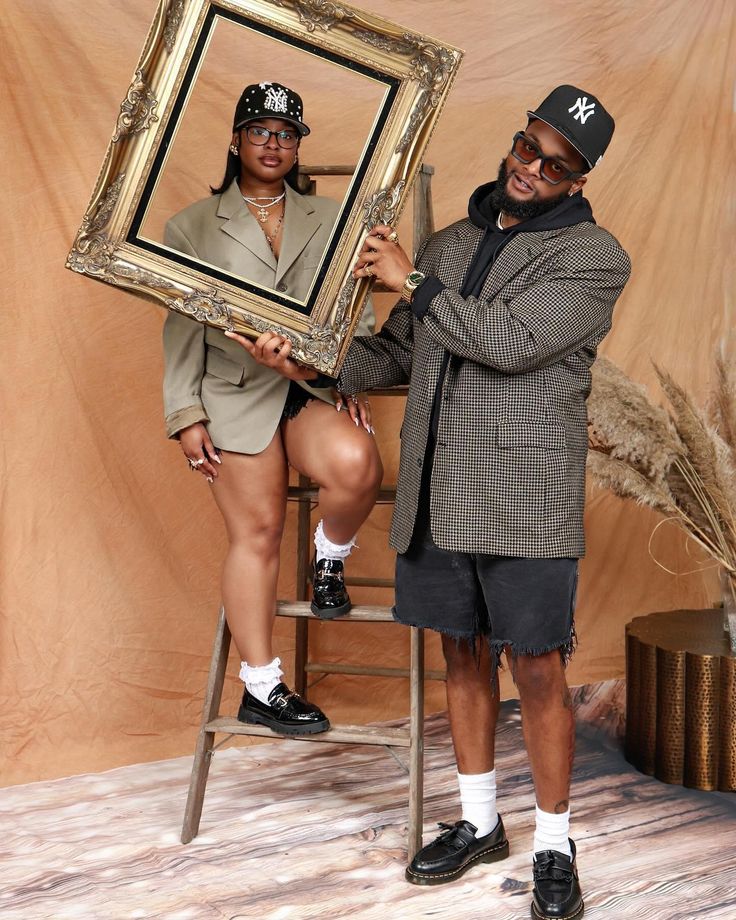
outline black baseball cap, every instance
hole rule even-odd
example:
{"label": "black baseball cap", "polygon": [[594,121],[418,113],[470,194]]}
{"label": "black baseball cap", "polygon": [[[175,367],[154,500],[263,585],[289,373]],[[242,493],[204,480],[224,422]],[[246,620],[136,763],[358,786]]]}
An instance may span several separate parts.
{"label": "black baseball cap", "polygon": [[268,81],[250,85],[245,88],[237,104],[233,122],[233,132],[252,120],[266,118],[279,118],[294,125],[302,137],[308,135],[311,129],[303,123],[303,105],[301,97],[293,91],[278,83]]}
{"label": "black baseball cap", "polygon": [[601,159],[611,140],[615,127],[615,121],[595,96],[590,93],[570,85],[562,85],[555,88],[534,111],[526,112],[530,120],[539,119],[560,133],[582,156],[590,168],[594,167]]}

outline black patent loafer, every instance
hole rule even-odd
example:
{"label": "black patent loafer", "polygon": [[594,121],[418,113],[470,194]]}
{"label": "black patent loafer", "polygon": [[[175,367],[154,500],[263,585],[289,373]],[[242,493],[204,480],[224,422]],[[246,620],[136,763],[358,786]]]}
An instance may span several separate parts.
{"label": "black patent loafer", "polygon": [[584,915],[584,904],[578,878],[576,863],[576,850],[574,842],[569,840],[573,858],[552,850],[541,851],[534,854],[533,873],[534,883],[531,916],[537,920],[578,920]]}
{"label": "black patent loafer", "polygon": [[407,868],[405,874],[407,881],[419,885],[435,885],[450,882],[462,876],[469,868],[478,863],[489,863],[506,858],[509,854],[509,847],[500,815],[497,825],[489,834],[481,837],[476,836],[477,828],[469,821],[461,820],[452,825],[443,823],[438,825],[445,830],[434,841],[421,849]]}
{"label": "black patent loafer", "polygon": [[311,610],[314,615],[322,619],[332,619],[349,612],[352,606],[351,601],[345,586],[343,562],[339,560],[321,559],[314,562],[312,581],[313,591],[313,599],[311,603]]}
{"label": "black patent loafer", "polygon": [[269,694],[269,704],[264,704],[245,690],[237,717],[239,721],[251,724],[260,724],[268,727],[279,734],[290,735],[314,734],[326,731],[330,728],[329,720],[317,706],[307,701],[291,690],[281,681]]}

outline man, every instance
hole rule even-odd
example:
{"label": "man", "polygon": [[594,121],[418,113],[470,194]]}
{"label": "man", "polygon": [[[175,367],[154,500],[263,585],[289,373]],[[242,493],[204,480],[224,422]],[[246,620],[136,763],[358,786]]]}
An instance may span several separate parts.
{"label": "man", "polygon": [[[340,374],[338,386],[347,393],[410,381],[391,543],[397,550],[396,620],[440,631],[446,660],[448,710],[458,769],[462,817],[417,854],[405,873],[409,882],[429,885],[452,881],[479,863],[505,858],[509,848],[497,807],[493,733],[499,710],[497,663],[504,651],[519,692],[524,733],[537,801],[533,854],[533,917],[578,920],[584,909],[569,826],[569,795],[575,724],[563,667],[574,645],[573,615],[578,559],[584,554],[583,515],[587,435],[585,402],[597,346],[610,329],[613,307],[630,274],[629,258],[612,235],[597,226],[582,191],[589,171],[601,159],[614,131],[614,121],[595,96],[568,85],[557,87],[529,117],[500,166],[497,181],[480,187],[470,199],[469,216],[429,238],[413,267],[390,227],[378,226],[370,233],[355,270],[355,277],[372,276],[403,295],[378,335],[354,339]],[[260,360],[300,380],[316,376],[288,359],[290,343],[268,334],[247,347]]]}

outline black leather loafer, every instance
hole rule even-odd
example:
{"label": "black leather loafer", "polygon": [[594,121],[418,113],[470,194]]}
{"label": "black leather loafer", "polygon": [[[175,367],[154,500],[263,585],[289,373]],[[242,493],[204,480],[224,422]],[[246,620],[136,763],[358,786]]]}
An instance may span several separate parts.
{"label": "black leather loafer", "polygon": [[534,883],[531,916],[537,920],[578,920],[584,915],[584,907],[576,865],[576,850],[574,842],[570,840],[572,859],[557,851],[550,850],[534,853],[533,875]]}
{"label": "black leather loafer", "polygon": [[333,619],[350,611],[352,604],[344,583],[344,568],[341,560],[320,559],[315,561],[313,569],[312,583],[313,587],[313,599],[311,603],[311,610],[314,615],[322,619]]}
{"label": "black leather loafer", "polygon": [[238,720],[245,723],[265,725],[280,734],[289,735],[314,734],[326,731],[330,728],[329,720],[317,706],[306,701],[290,689],[281,681],[269,694],[269,704],[264,704],[245,690],[238,714]]}
{"label": "black leather loafer", "polygon": [[477,828],[470,822],[463,820],[457,822],[453,825],[442,823],[438,825],[445,830],[434,841],[421,849],[416,855],[406,870],[405,877],[409,882],[419,885],[435,885],[450,882],[460,877],[472,866],[477,863],[488,863],[506,858],[509,853],[509,847],[500,815],[494,831],[482,837],[476,837]]}

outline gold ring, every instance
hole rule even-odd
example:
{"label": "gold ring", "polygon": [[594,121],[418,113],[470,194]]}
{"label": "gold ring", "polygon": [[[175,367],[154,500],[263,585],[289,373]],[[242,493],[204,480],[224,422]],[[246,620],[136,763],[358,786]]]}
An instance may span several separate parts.
{"label": "gold ring", "polygon": [[372,277],[373,275],[373,271],[370,265],[366,265],[365,269],[364,270],[367,276]]}
{"label": "gold ring", "polygon": [[392,232],[388,235],[387,240],[390,242],[398,244],[399,240],[399,237],[396,231],[397,230],[392,230]]}

